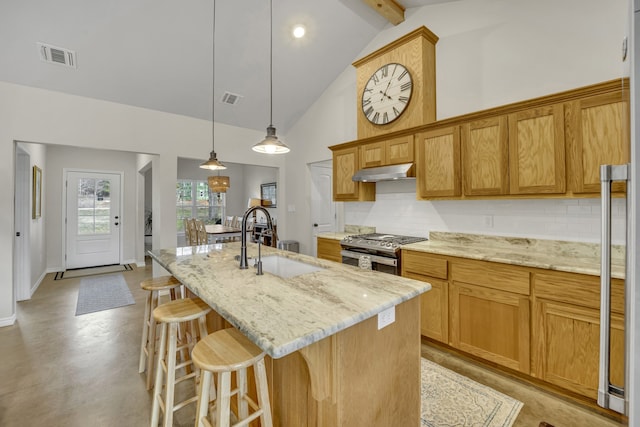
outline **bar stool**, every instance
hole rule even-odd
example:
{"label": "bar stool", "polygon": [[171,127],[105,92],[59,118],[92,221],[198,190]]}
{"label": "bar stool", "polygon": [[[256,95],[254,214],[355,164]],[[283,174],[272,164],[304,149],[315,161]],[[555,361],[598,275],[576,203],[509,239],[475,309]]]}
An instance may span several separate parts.
{"label": "bar stool", "polygon": [[[196,402],[197,396],[192,397],[178,403],[174,403],[174,393],[176,384],[193,377],[197,381],[199,371],[193,363],[192,358],[187,358],[180,363],[176,364],[177,352],[187,348],[191,353],[199,332],[200,340],[207,335],[206,316],[212,309],[199,298],[185,298],[159,305],[153,312],[154,319],[162,325],[160,345],[157,359],[151,422],[151,427],[157,427],[161,409],[164,413],[163,422],[164,427],[172,427],[174,411],[178,410],[190,403]],[[178,343],[178,327],[188,322],[190,326],[189,332],[183,335],[183,339]],[[185,375],[176,378],[176,371],[185,368]],[[195,368],[189,373],[190,366]],[[162,395],[163,390],[164,381],[164,399]]]}
{"label": "bar stool", "polygon": [[176,289],[180,287],[182,283],[172,276],[161,276],[142,281],[140,285],[143,290],[148,291],[146,299],[140,354],[139,363],[139,373],[146,371],[146,382],[147,390],[151,389],[152,383],[156,341],[156,322],[152,314],[154,309],[159,305],[160,291],[169,291],[171,300],[177,299]]}
{"label": "bar stool", "polygon": [[[214,395],[215,416],[213,424],[217,427],[229,427],[231,414],[230,405],[232,396],[237,395],[238,419],[232,426],[247,426],[252,421],[260,417],[261,427],[272,427],[272,421],[265,364],[264,359],[265,353],[234,328],[229,328],[212,333],[197,343],[192,352],[192,358],[194,363],[201,371],[200,385],[195,427],[213,426],[208,417],[209,407],[209,391],[211,387],[213,373],[218,373],[217,390],[217,399]],[[258,404],[247,395],[247,384],[246,371],[249,366],[253,366],[257,393]],[[231,391],[231,372],[236,372],[237,388]],[[254,412],[249,415],[249,405]]]}

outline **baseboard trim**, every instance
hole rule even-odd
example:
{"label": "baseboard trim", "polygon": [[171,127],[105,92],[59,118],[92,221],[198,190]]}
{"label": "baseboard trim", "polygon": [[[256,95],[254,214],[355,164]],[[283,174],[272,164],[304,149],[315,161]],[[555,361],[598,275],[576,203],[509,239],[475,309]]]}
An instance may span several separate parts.
{"label": "baseboard trim", "polygon": [[47,273],[46,269],[41,275],[36,282],[32,287],[30,291],[30,298],[32,297],[42,282],[45,277]]}
{"label": "baseboard trim", "polygon": [[15,323],[16,319],[16,314],[14,313],[13,315],[7,318],[4,318],[0,319],[0,327],[12,326]]}

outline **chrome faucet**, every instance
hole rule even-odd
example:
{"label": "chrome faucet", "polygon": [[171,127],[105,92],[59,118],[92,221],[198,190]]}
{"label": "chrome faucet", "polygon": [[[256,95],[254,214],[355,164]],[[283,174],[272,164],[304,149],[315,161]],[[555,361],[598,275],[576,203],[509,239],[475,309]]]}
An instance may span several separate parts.
{"label": "chrome faucet", "polygon": [[248,209],[244,214],[242,219],[241,230],[241,242],[240,265],[239,269],[247,269],[248,267],[247,251],[246,244],[246,234],[247,220],[250,214],[257,210],[261,211],[266,215],[268,229],[273,230],[273,225],[271,217],[268,211],[264,207],[260,206],[253,206]]}

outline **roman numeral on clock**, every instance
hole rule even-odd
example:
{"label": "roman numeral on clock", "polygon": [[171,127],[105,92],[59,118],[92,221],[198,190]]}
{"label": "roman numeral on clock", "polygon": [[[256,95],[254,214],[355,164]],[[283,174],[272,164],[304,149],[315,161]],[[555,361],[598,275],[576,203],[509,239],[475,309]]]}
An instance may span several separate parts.
{"label": "roman numeral on clock", "polygon": [[410,98],[403,96],[401,96],[397,99],[401,102],[404,103],[408,103],[409,99]]}
{"label": "roman numeral on clock", "polygon": [[401,85],[401,91],[403,92],[407,90],[410,90],[412,86],[412,82],[410,81],[408,82],[406,82]]}

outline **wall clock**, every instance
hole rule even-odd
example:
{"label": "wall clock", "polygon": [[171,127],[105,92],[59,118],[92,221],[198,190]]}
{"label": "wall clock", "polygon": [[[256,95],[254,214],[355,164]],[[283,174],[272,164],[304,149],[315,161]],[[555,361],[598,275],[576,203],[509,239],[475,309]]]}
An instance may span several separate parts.
{"label": "wall clock", "polygon": [[392,122],[400,117],[406,109],[410,101],[413,90],[413,83],[411,74],[406,67],[398,63],[387,63],[376,70],[371,76],[367,82],[363,90],[361,102],[361,107],[364,115],[371,124],[378,125],[385,125]]}

